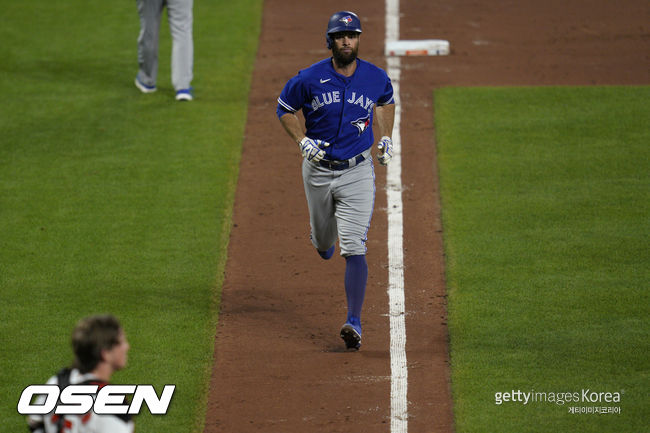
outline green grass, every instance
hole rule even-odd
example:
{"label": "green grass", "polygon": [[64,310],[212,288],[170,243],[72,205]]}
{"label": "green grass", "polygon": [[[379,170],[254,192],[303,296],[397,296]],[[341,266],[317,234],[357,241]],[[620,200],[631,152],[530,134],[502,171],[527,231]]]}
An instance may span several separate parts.
{"label": "green grass", "polygon": [[[451,340],[452,383],[457,432],[646,432],[650,416],[647,393],[650,388],[650,327],[648,320],[650,309],[650,244],[648,217],[650,209],[650,87],[616,87],[552,88],[446,88],[434,93],[449,296],[449,324]],[[546,402],[494,404],[496,392],[579,392],[585,390],[622,393],[620,404],[560,404]],[[619,415],[569,414],[570,406],[613,406],[622,409]]]}
{"label": "green grass", "polygon": [[158,93],[143,96],[132,83],[137,71],[136,41],[140,25],[134,2],[111,3],[70,0],[65,2],[0,0],[3,12],[0,16],[0,95],[0,258],[0,431],[24,431],[24,418],[15,412],[21,390],[30,383],[41,383],[71,359],[70,332],[79,317],[109,311],[121,319],[131,344],[129,367],[113,377],[115,383],[153,383],[159,391],[169,382],[177,386],[168,416],[151,416],[146,410],[136,419],[137,431],[196,432],[203,430],[208,381],[213,357],[213,341],[247,106],[249,82],[258,41],[261,0],[196,2],[194,9],[195,68],[195,102],[174,102],[170,76],[170,37],[165,15],[161,35]]}

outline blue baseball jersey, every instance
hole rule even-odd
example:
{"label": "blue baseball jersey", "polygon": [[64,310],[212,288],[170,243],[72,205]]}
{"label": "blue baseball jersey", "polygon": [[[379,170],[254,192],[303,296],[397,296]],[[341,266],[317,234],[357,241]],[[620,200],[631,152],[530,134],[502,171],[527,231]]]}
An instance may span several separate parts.
{"label": "blue baseball jersey", "polygon": [[277,113],[279,118],[287,113],[294,113],[302,109],[305,118],[306,136],[313,139],[319,139],[329,142],[330,146],[326,148],[326,158],[333,160],[345,160],[361,153],[373,145],[374,137],[372,132],[373,114],[373,107],[394,103],[392,84],[385,71],[370,63],[357,58],[357,68],[351,77],[345,77],[334,70],[331,57],[316,63],[301,71],[287,82],[278,100]]}

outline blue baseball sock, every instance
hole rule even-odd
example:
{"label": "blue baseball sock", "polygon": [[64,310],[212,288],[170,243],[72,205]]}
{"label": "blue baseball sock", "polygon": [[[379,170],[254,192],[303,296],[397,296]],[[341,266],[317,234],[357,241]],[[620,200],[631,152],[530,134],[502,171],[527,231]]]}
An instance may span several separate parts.
{"label": "blue baseball sock", "polygon": [[334,252],[335,246],[336,245],[332,245],[327,251],[321,251],[317,250],[319,255],[324,259],[327,260],[331,258]]}
{"label": "blue baseball sock", "polygon": [[368,268],[365,255],[346,256],[345,287],[348,306],[348,322],[360,326],[360,322],[361,312],[364,300],[367,280],[368,276]]}

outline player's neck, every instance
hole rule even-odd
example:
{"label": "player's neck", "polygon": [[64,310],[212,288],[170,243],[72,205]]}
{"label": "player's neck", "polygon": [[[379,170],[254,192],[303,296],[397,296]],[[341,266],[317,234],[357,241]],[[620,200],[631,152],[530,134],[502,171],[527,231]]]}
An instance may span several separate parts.
{"label": "player's neck", "polygon": [[110,382],[110,380],[114,371],[113,367],[109,363],[105,362],[100,362],[97,366],[91,373],[96,377],[101,380],[105,382]]}
{"label": "player's neck", "polygon": [[357,65],[357,61],[356,59],[350,63],[346,65],[342,66],[338,64],[335,58],[332,58],[332,64],[335,71],[336,72],[346,77],[351,77],[354,73],[356,70]]}

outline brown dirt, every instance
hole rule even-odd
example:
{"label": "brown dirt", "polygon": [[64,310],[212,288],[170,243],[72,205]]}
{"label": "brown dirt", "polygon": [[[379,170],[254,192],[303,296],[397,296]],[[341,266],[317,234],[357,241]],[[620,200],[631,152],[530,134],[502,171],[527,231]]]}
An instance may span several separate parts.
{"label": "brown dirt", "polygon": [[[343,283],[344,261],[338,257],[326,262],[317,257],[308,238],[309,223],[300,174],[300,154],[282,129],[275,115],[276,99],[285,82],[301,68],[328,56],[323,33],[330,13],[351,7],[362,17],[364,28],[360,56],[383,67],[384,3],[368,0],[353,2],[308,2],[296,0],[266,0],[260,42],[253,78],[219,323],[215,345],[215,364],[211,381],[205,432],[390,432],[390,398],[389,333],[387,313],[387,274],[385,170],[377,165],[377,200],[368,244],[369,280],[364,312],[364,345],[358,353],[345,352],[337,333],[346,313]],[[504,0],[487,2],[479,0],[401,1],[401,39],[448,39],[453,51],[448,57],[404,57],[402,65],[402,117],[405,272],[409,374],[409,432],[452,432],[453,422],[449,377],[442,240],[433,123],[432,92],[437,87],[455,85],[602,85],[650,84],[650,7],[647,0],[626,0],[625,4],[603,0]]]}

